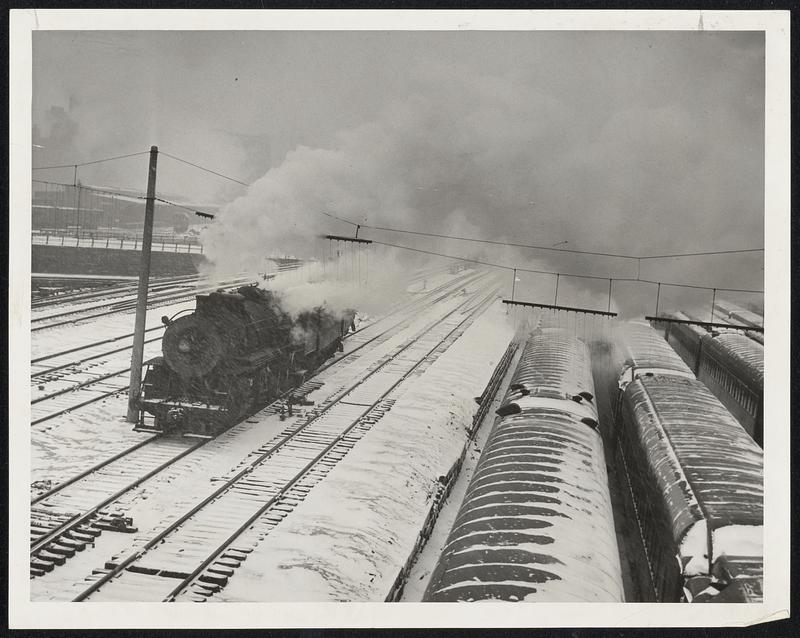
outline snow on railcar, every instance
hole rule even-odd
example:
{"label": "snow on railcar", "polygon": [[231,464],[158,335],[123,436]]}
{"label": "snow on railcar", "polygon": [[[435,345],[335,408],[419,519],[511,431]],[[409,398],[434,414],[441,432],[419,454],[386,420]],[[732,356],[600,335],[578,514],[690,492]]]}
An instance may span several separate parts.
{"label": "snow on railcar", "polygon": [[[693,371],[697,378],[707,385],[758,444],[763,446],[763,345],[750,335],[725,328],[711,332],[697,325],[668,323],[664,337]],[[686,314],[674,313],[675,318],[688,319]]]}
{"label": "snow on railcar", "polygon": [[545,328],[536,331],[523,350],[520,361],[511,381],[506,409],[515,409],[514,399],[525,396],[559,399],[571,399],[576,402],[587,401],[591,403],[594,398],[594,390],[589,352],[584,343],[564,330],[557,328]]}
{"label": "snow on railcar", "polygon": [[[708,334],[706,329],[699,326],[691,324],[667,323],[665,333],[665,339],[692,370],[696,375],[698,371],[703,337]],[[672,313],[673,318],[684,320],[692,320],[689,316],[681,312]]]}
{"label": "snow on railcar", "polygon": [[747,336],[734,332],[723,332],[714,336],[708,334],[703,338],[702,351],[698,368],[697,377],[707,385],[759,445],[763,445],[763,394],[764,360],[763,346]]}
{"label": "snow on railcar", "polygon": [[[661,357],[655,356],[643,330],[636,328],[636,338],[624,343],[632,361],[639,361],[642,367],[623,367],[619,383],[621,392],[616,415],[618,436],[635,510],[651,573],[656,599],[662,601],[693,600],[701,591],[706,599],[732,585],[739,588],[741,579],[757,580],[763,559],[763,453],[744,429],[704,384],[684,371],[669,371],[675,353],[663,352]],[[721,567],[734,558],[748,569],[734,573]],[[754,585],[747,589],[751,593],[758,588]],[[659,336],[651,329],[654,340]]]}
{"label": "snow on railcar", "polygon": [[763,328],[763,317],[749,310],[737,310],[730,313],[730,318],[742,324],[747,325],[752,327]]}
{"label": "snow on railcar", "polygon": [[622,372],[619,376],[621,384],[633,380],[635,375],[644,371],[648,374],[665,373],[694,378],[694,374],[690,368],[669,344],[646,322],[627,322],[618,328],[617,335],[622,344],[625,359]]}
{"label": "snow on railcar", "polygon": [[679,376],[659,375],[639,377],[624,388],[620,413],[620,442],[642,537],[648,555],[657,601],[676,602],[684,595],[688,599],[707,586],[725,587],[714,575],[715,562],[724,557],[745,556],[755,563],[762,562],[763,506],[763,453],[741,426],[700,381]]}
{"label": "snow on railcar", "polygon": [[485,600],[539,602],[620,602],[624,595],[601,436],[597,430],[597,413],[592,401],[594,392],[588,350],[582,342],[559,329],[537,330],[526,345],[493,431],[488,439],[443,552],[432,575],[423,600],[436,602]]}

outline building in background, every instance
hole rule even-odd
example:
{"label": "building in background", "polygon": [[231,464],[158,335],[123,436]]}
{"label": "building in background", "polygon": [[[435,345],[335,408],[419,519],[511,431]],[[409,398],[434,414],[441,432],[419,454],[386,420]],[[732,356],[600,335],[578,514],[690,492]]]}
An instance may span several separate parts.
{"label": "building in background", "polygon": [[[95,187],[80,184],[76,186],[56,184],[44,184],[34,182],[32,192],[32,231],[64,232],[125,231],[132,232],[141,231],[144,219],[144,200],[137,194],[120,189],[115,193],[102,192]],[[163,199],[168,199],[181,207],[155,201],[155,226],[163,232],[186,233],[197,220],[191,212],[196,209],[211,214],[217,214],[219,206],[214,204],[188,202],[174,196],[163,195]]]}

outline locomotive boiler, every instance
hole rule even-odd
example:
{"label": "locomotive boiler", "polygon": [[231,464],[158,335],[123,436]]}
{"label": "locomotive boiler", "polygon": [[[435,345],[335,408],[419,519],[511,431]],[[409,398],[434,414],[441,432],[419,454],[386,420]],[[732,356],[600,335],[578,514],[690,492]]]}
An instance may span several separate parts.
{"label": "locomotive boiler", "polygon": [[148,361],[140,396],[140,415],[136,430],[156,433],[213,436],[300,384],[341,347],[343,337],[353,328],[355,312],[351,310],[336,314],[321,306],[292,317],[282,307],[278,295],[254,286],[244,286],[233,292],[214,292],[196,297],[196,308],[192,313],[161,318],[167,326],[162,341],[162,356]]}

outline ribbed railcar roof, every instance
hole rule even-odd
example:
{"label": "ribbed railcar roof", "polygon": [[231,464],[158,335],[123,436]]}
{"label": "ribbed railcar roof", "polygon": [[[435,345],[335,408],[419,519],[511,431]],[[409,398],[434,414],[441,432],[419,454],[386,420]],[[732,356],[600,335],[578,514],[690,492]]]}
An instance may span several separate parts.
{"label": "ribbed railcar roof", "polygon": [[[697,501],[711,530],[728,525],[763,525],[763,453],[741,426],[705,385],[695,379],[656,375],[630,384],[626,390],[626,399],[631,402],[641,429],[655,431],[651,424],[657,423],[667,438],[657,444],[669,446],[689,483],[687,487]],[[651,463],[657,464],[662,450],[654,447]],[[666,495],[673,487],[666,479],[663,488]]]}
{"label": "ribbed railcar roof", "polygon": [[585,425],[569,414],[536,409],[504,418],[491,434],[477,467],[439,563],[424,598],[429,601],[464,601],[489,600],[539,602],[618,602],[623,600],[623,588],[601,438],[597,431]]}
{"label": "ribbed railcar roof", "polygon": [[713,337],[707,337],[704,341],[703,347],[724,365],[729,368],[739,377],[755,388],[763,387],[764,365],[764,346],[743,334],[735,332],[725,332]]}
{"label": "ribbed railcar roof", "polygon": [[574,336],[563,330],[555,328],[547,328],[534,333],[526,344],[511,383],[524,385],[530,394],[535,394],[538,389],[552,390],[562,395],[576,395],[582,392],[586,392],[594,396],[594,387],[591,373],[590,354],[585,344]]}
{"label": "ribbed railcar roof", "polygon": [[620,338],[625,357],[625,363],[640,368],[651,368],[674,371],[692,374],[690,369],[670,345],[651,327],[647,324],[638,322],[628,322],[620,326],[617,333]]}

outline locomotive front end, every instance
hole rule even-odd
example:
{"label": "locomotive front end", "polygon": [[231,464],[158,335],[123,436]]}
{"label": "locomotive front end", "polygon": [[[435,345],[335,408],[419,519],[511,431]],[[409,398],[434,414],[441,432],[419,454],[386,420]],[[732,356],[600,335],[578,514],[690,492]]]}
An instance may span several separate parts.
{"label": "locomotive front end", "polygon": [[[242,316],[243,297],[236,294],[213,293],[197,297],[196,312],[173,319],[161,318],[167,326],[162,339],[162,356],[147,362],[148,368],[143,381],[140,403],[140,422],[136,430],[165,434],[178,433],[202,436],[212,436],[229,425],[233,418],[249,405],[250,380],[237,377],[237,357],[247,327],[246,318]],[[153,417],[152,424],[145,424],[145,412]]]}

